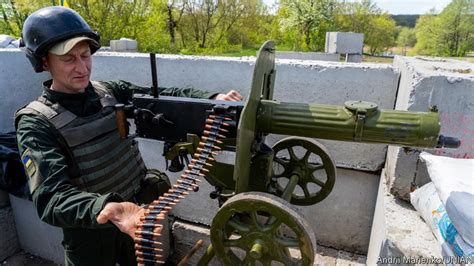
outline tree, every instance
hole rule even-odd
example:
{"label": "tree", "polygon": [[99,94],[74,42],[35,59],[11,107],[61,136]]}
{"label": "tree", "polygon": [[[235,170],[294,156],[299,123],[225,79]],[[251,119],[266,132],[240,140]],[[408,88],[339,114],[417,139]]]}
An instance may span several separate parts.
{"label": "tree", "polygon": [[234,25],[227,30],[228,27],[221,27],[217,39],[218,44],[224,47],[227,46],[231,49],[240,47],[241,48],[257,48],[266,40],[271,38],[271,24],[274,20],[274,16],[268,15],[268,8],[258,0],[252,0],[253,2],[248,8],[246,12],[242,15],[240,19],[236,21]]}
{"label": "tree", "polygon": [[377,6],[377,5],[370,0],[364,0],[361,2],[348,2],[342,1],[338,6],[336,18],[336,22],[339,30],[343,31],[361,33],[365,33],[365,40],[368,38],[367,33],[369,33],[372,21],[373,16],[382,14],[382,12]]}
{"label": "tree", "polygon": [[4,33],[15,36],[19,37],[20,35],[21,29],[26,19],[31,13],[40,8],[47,6],[51,4],[50,0],[39,0],[35,1],[21,0],[0,0],[0,30]]}
{"label": "tree", "polygon": [[[301,36],[306,50],[313,50],[320,49],[324,41],[325,32],[330,29],[334,19],[333,14],[336,5],[336,1],[332,0],[282,0],[280,4],[279,14],[278,14],[281,28],[293,37]],[[301,38],[294,39],[298,42]]]}
{"label": "tree", "polygon": [[387,14],[383,14],[385,15],[380,15],[371,17],[371,24],[368,32],[365,39],[365,43],[370,47],[370,52],[373,56],[377,52],[383,51],[395,44],[395,38],[396,26],[394,20]]}
{"label": "tree", "polygon": [[439,37],[442,41],[443,44],[441,54],[451,56],[464,56],[469,50],[474,48],[474,0],[453,0],[441,13],[439,17],[440,23],[443,26],[440,31]]}
{"label": "tree", "polygon": [[140,33],[141,28],[147,19],[151,15],[151,11],[149,8],[149,2],[145,0],[132,0],[128,1],[118,0],[111,0],[107,1],[99,0],[72,0],[68,1],[71,8],[77,11],[88,23],[92,28],[100,33],[101,39],[101,43],[105,45],[109,44],[110,40],[126,37],[135,39]]}
{"label": "tree", "polygon": [[389,14],[383,13],[377,5],[370,0],[364,0],[361,2],[341,2],[337,10],[336,21],[338,30],[349,32],[364,33],[364,44],[369,46],[371,54],[382,51],[393,45],[396,31],[396,23]]}
{"label": "tree", "polygon": [[414,47],[416,43],[416,37],[415,30],[407,27],[403,27],[400,31],[397,40],[397,46],[402,47],[402,54],[406,56],[406,48],[409,47]]}
{"label": "tree", "polygon": [[415,47],[416,52],[420,54],[446,56],[463,56],[469,51],[474,49],[474,29],[472,25],[474,25],[474,4],[473,0],[453,0],[439,15],[435,15],[433,11],[426,15],[420,17],[415,28],[417,43]]}
{"label": "tree", "polygon": [[170,45],[173,49],[176,45],[176,31],[179,25],[181,18],[182,18],[185,7],[185,1],[173,0],[168,1],[168,2],[166,6],[167,22],[167,27],[170,39]]}
{"label": "tree", "polygon": [[167,13],[169,2],[165,0],[157,0],[153,1],[150,1],[145,14],[143,14],[143,21],[139,21],[136,25],[133,25],[133,29],[136,30],[135,38],[138,43],[138,49],[142,52],[146,52],[175,53],[177,50],[175,43],[171,41],[171,35],[169,31],[170,29],[168,13]]}
{"label": "tree", "polygon": [[419,54],[430,55],[436,55],[438,50],[441,48],[437,48],[443,44],[439,44],[438,34],[440,27],[439,21],[434,13],[433,14],[434,10],[431,10],[432,13],[421,16],[418,20],[415,29],[415,31],[417,42],[414,48],[415,53]]}
{"label": "tree", "polygon": [[184,47],[188,46],[187,43],[191,43],[197,46],[197,49],[201,50],[209,47],[214,48],[225,43],[229,32],[232,32],[242,19],[248,17],[260,2],[256,0],[185,0],[184,11],[179,28],[179,32],[182,39],[182,43]]}

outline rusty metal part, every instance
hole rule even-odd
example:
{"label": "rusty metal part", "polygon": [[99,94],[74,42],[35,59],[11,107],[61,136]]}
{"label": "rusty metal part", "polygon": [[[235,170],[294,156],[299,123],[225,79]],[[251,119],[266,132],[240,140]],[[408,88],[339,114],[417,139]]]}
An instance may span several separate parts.
{"label": "rusty metal part", "polygon": [[178,266],[186,266],[188,263],[190,259],[203,245],[204,241],[201,239],[199,239],[190,251],[177,265]]}

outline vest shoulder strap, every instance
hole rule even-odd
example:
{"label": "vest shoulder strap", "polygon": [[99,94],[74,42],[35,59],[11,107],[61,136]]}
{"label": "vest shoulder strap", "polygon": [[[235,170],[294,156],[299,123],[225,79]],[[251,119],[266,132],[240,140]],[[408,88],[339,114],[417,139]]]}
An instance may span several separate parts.
{"label": "vest shoulder strap", "polygon": [[78,117],[72,113],[58,104],[49,105],[49,104],[41,99],[36,100],[30,103],[25,107],[19,110],[15,115],[16,119],[16,125],[21,115],[28,114],[42,115],[44,117],[59,130]]}
{"label": "vest shoulder strap", "polygon": [[118,103],[112,92],[104,83],[97,81],[91,81],[92,84],[95,91],[98,95],[100,99],[100,101],[103,107],[114,106]]}

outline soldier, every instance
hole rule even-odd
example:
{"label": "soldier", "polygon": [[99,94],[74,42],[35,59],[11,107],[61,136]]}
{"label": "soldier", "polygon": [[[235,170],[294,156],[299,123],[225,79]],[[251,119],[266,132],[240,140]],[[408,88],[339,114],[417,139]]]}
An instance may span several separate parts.
{"label": "soldier", "polygon": [[[119,139],[113,107],[116,103],[127,103],[132,97],[133,92],[149,93],[150,89],[136,86],[124,81],[112,82],[102,82],[90,81],[92,59],[91,55],[100,48],[99,35],[92,30],[79,14],[69,8],[59,7],[47,7],[34,12],[25,21],[22,33],[21,46],[36,72],[48,71],[53,78],[43,83],[43,93],[39,98],[17,112],[15,121],[19,149],[29,180],[30,191],[39,216],[44,222],[63,228],[66,265],[132,265],[136,263],[132,238],[137,220],[144,210],[133,203],[139,203],[150,195],[143,195],[143,184],[147,183],[147,190],[154,184],[154,193],[162,193],[170,187],[169,181],[165,175],[146,169],[134,139]],[[219,94],[191,89],[159,88],[161,95],[209,98],[224,100],[241,100],[242,96],[233,90],[226,94]]]}

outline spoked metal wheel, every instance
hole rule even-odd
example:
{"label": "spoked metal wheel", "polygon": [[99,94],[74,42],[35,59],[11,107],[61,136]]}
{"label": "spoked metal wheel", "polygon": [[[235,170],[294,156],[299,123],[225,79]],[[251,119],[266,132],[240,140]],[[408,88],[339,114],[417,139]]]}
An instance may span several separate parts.
{"label": "spoked metal wheel", "polygon": [[248,192],[238,194],[227,201],[220,209],[214,218],[211,227],[211,243],[219,260],[225,265],[312,265],[316,252],[316,241],[314,232],[306,220],[297,212],[289,206],[288,202],[271,194],[260,192]]}
{"label": "spoked metal wheel", "polygon": [[289,200],[291,204],[300,205],[312,205],[321,201],[329,195],[333,188],[336,176],[336,167],[327,150],[323,145],[313,139],[301,137],[289,137],[279,141],[272,147],[275,153],[273,167],[273,175],[276,182],[273,184],[276,189],[276,194],[281,197],[284,193],[286,186],[294,174],[298,177],[297,185],[291,193]]}

